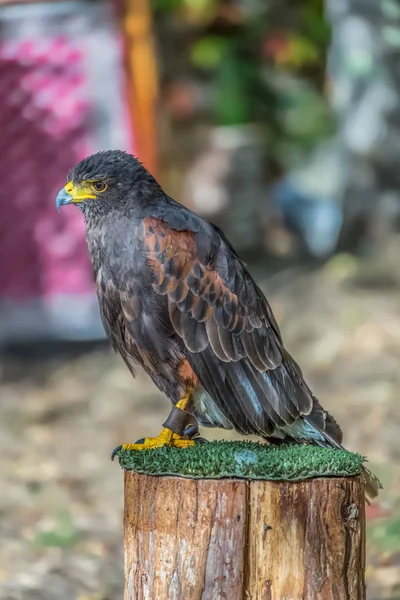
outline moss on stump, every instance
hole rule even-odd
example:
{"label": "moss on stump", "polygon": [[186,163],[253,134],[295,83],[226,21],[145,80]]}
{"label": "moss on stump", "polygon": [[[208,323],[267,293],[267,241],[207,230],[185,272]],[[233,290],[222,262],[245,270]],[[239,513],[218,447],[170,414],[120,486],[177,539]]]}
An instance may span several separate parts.
{"label": "moss on stump", "polygon": [[215,441],[183,449],[169,448],[152,449],[140,451],[118,451],[121,468],[139,473],[150,475],[174,475],[189,478],[215,479],[228,477],[252,479],[296,481],[316,477],[354,476],[359,474],[364,460],[362,456],[348,451],[302,445],[287,445],[275,446],[246,441]]}

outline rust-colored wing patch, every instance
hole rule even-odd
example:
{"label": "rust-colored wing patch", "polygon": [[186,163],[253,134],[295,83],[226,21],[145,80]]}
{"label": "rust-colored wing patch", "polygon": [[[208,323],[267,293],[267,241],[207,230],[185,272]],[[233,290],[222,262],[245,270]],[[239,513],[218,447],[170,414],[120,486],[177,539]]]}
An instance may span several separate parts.
{"label": "rust-colored wing patch", "polygon": [[169,228],[167,224],[160,219],[149,217],[144,220],[144,242],[149,264],[154,275],[153,288],[160,294],[167,295],[169,303],[169,313],[172,325],[191,352],[202,352],[209,344],[219,359],[225,362],[236,361],[247,357],[258,370],[276,369],[282,359],[279,342],[271,325],[265,299],[258,294],[254,283],[239,261],[222,242],[216,257],[207,264],[199,258],[196,242],[196,234],[185,230],[179,231]]}

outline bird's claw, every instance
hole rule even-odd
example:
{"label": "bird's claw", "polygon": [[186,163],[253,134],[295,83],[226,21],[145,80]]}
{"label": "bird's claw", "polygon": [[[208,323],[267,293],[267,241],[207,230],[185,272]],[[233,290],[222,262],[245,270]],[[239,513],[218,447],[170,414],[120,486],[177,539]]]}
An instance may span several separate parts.
{"label": "bird's claw", "polygon": [[193,424],[189,424],[185,429],[183,434],[183,438],[192,440],[196,444],[203,444],[208,442],[209,441],[202,437],[200,437],[199,431],[197,426]]}
{"label": "bird's claw", "polygon": [[184,430],[183,434],[183,438],[186,439],[193,439],[200,435],[199,434],[199,433],[197,425],[193,424],[189,424]]}
{"label": "bird's claw", "polygon": [[111,456],[111,461],[113,461],[115,457],[123,448],[123,446],[121,445],[113,449]]}
{"label": "bird's claw", "polygon": [[112,451],[111,460],[112,460],[122,451],[130,450],[141,451],[145,449],[152,449],[164,447],[185,448],[197,445],[198,444],[203,444],[207,442],[204,438],[200,437],[197,427],[190,425],[185,430],[184,437],[179,436],[168,429],[164,428],[160,435],[154,438],[143,438],[139,440],[134,444],[125,444],[117,447]]}

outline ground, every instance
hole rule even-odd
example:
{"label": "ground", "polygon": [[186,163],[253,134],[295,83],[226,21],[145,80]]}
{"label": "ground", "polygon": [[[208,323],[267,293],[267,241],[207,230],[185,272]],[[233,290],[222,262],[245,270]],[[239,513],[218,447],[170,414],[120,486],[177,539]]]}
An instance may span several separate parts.
{"label": "ground", "polygon": [[[109,461],[111,450],[119,444],[157,433],[168,411],[168,404],[141,372],[134,381],[121,360],[112,354],[104,344],[95,348],[81,347],[58,348],[38,347],[7,353],[3,358],[0,392],[0,600],[116,600],[121,598],[123,577],[122,516],[122,473],[117,463]],[[346,447],[368,456],[371,469],[378,473],[385,487],[378,504],[368,508],[368,599],[400,598],[400,405],[400,302],[399,245],[395,244],[381,253],[380,259],[359,261],[349,256],[338,256],[319,269],[290,268],[264,282],[288,347],[297,359],[316,394],[342,425]],[[228,434],[211,430],[202,432],[206,437],[231,438]],[[261,265],[253,271],[262,282],[264,273]]]}

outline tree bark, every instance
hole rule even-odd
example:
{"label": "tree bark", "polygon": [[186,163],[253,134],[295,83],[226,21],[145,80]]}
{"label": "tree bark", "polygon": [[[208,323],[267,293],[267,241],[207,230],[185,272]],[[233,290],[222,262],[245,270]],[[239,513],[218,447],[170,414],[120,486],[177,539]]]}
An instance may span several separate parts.
{"label": "tree bark", "polygon": [[365,600],[365,507],[364,492],[358,477],[340,478],[321,478],[295,482],[248,481],[240,480],[193,480],[176,477],[153,477],[125,471],[125,600]]}

